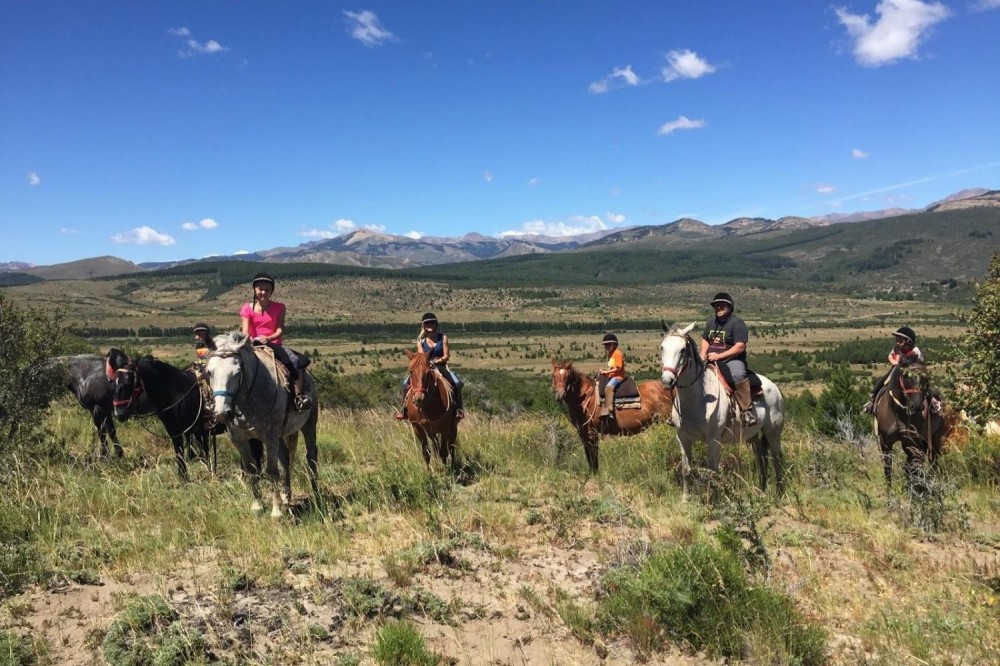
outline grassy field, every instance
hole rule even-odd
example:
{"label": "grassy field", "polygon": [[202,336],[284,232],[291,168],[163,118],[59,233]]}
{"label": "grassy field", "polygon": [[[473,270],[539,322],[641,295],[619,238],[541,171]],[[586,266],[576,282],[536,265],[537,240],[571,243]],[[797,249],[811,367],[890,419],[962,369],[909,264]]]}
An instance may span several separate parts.
{"label": "grassy field", "polygon": [[[914,500],[897,489],[887,497],[876,452],[868,438],[824,439],[794,424],[785,435],[785,455],[790,469],[788,495],[761,494],[742,480],[755,478],[748,450],[725,451],[722,500],[713,505],[702,496],[683,504],[676,479],[679,454],[671,429],[665,425],[636,437],[602,442],[602,476],[588,479],[581,446],[563,416],[536,414],[490,418],[472,413],[460,428],[461,474],[424,468],[411,432],[383,411],[325,411],[320,422],[321,509],[306,502],[295,520],[252,515],[234,453],[222,438],[218,476],[195,464],[190,484],[177,481],[170,455],[153,422],[123,425],[124,460],[97,460],[86,415],[66,401],[50,411],[48,444],[1,472],[0,527],[3,531],[0,664],[153,663],[364,664],[371,663],[554,664],[715,663],[729,656],[755,663],[995,663],[1000,650],[999,443],[974,438],[960,451],[949,451],[929,500]],[[307,486],[300,461],[295,487],[303,499]]]}

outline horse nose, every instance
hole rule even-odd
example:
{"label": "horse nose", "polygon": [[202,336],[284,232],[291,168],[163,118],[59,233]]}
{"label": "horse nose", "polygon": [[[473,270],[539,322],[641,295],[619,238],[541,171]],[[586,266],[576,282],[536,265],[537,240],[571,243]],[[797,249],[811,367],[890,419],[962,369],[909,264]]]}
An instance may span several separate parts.
{"label": "horse nose", "polygon": [[676,378],[672,373],[664,372],[662,376],[661,380],[664,386],[669,389],[673,387],[676,382]]}

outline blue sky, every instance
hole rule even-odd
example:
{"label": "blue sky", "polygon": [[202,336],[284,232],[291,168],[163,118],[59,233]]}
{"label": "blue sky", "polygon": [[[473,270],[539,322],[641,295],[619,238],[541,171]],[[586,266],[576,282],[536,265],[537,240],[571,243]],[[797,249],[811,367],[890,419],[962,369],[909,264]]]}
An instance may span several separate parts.
{"label": "blue sky", "polygon": [[49,264],[110,253],[139,263],[294,245],[364,227],[395,234],[445,236],[532,231],[558,235],[640,224],[661,224],[686,216],[717,224],[739,216],[817,215],[900,206],[918,207],[966,187],[1000,187],[1000,0],[880,0],[736,2],[459,1],[435,2],[90,1],[0,0],[0,224],[5,231],[0,260]]}

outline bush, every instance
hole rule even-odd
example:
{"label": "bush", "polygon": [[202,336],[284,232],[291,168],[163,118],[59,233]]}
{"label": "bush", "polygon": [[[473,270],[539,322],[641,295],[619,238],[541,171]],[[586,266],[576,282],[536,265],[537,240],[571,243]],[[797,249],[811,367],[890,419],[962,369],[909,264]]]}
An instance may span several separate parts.
{"label": "bush", "polygon": [[30,442],[37,433],[42,413],[54,397],[65,390],[62,377],[44,362],[47,358],[80,350],[81,345],[62,324],[59,316],[50,316],[33,309],[17,307],[0,293],[0,367],[3,371],[0,375],[0,454]]}
{"label": "bush", "polygon": [[372,654],[375,661],[379,664],[386,666],[434,666],[439,663],[438,657],[428,650],[423,639],[413,622],[405,621],[389,621],[377,630],[372,648]]}
{"label": "bush", "polygon": [[848,366],[840,365],[833,369],[824,384],[824,389],[817,402],[815,424],[818,432],[833,437],[842,436],[846,433],[860,433],[870,431],[871,427],[868,419],[860,409],[869,396],[865,388],[853,376]]}
{"label": "bush", "polygon": [[788,596],[750,579],[736,554],[702,541],[689,545],[656,550],[640,565],[611,571],[603,581],[604,594],[599,603],[597,623],[605,632],[628,634],[641,651],[660,648],[668,638],[694,651],[705,651],[710,657],[742,659],[751,657],[763,663],[823,664],[826,657],[825,632],[803,618]]}
{"label": "bush", "polygon": [[977,286],[975,305],[968,319],[970,328],[957,346],[958,369],[952,378],[955,386],[953,399],[959,409],[964,409],[971,418],[981,421],[1000,417],[1000,383],[996,379],[1000,374],[1000,251],[991,258],[985,282]]}

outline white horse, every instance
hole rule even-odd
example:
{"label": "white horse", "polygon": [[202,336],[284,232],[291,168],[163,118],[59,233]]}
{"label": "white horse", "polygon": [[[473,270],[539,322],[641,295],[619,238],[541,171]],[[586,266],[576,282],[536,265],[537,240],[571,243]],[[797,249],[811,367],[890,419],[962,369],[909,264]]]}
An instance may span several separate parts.
{"label": "white horse", "polygon": [[771,453],[779,495],[783,492],[784,484],[781,454],[781,439],[784,422],[783,397],[774,383],[760,374],[763,394],[754,397],[753,407],[758,423],[750,427],[743,426],[738,416],[734,418],[730,416],[730,403],[734,400],[725,390],[715,368],[702,362],[697,344],[688,335],[694,327],[693,323],[682,329],[663,325],[665,336],[661,344],[662,381],[666,388],[676,390],[673,416],[681,446],[683,490],[687,499],[692,445],[695,441],[704,441],[708,446],[708,465],[713,472],[719,472],[721,444],[745,441],[754,443],[762,491],[766,488],[767,474],[767,452]]}
{"label": "white horse", "polygon": [[[291,473],[299,431],[304,435],[311,486],[315,501],[319,503],[316,432],[318,410],[312,377],[307,372],[304,377],[304,390],[314,405],[306,411],[296,412],[290,406],[290,395],[272,354],[254,347],[247,335],[234,331],[213,338],[217,349],[209,355],[206,366],[214,400],[214,412],[217,419],[227,423],[231,437],[241,455],[243,471],[249,478],[254,499],[251,510],[261,511],[259,482],[262,454],[266,453],[266,473],[273,486],[272,517],[278,517],[288,510],[291,500]],[[279,471],[281,484],[279,493]]]}

